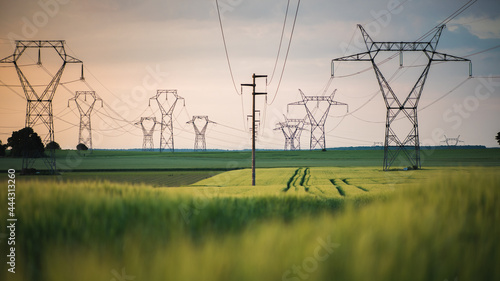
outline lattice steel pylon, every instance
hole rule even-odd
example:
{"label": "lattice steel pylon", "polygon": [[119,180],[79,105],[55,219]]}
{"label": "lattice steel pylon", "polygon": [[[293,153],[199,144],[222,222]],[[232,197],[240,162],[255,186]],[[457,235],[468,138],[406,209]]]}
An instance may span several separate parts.
{"label": "lattice steel pylon", "polygon": [[[185,100],[177,94],[177,90],[157,90],[157,94],[149,99],[149,107],[151,100],[156,100],[162,116],[161,121],[160,144],[160,152],[165,149],[167,149],[174,153],[174,145],[173,122],[173,112],[177,104],[178,100],[183,99],[185,107]],[[166,109],[160,99],[161,95],[165,95],[165,101],[167,101],[169,94],[174,96],[174,100],[172,104]]]}
{"label": "lattice steel pylon", "polygon": [[[208,116],[193,116],[191,120],[186,123],[188,124],[192,124],[194,128],[195,134],[194,152],[195,151],[206,151],[206,140],[205,136],[207,128],[210,123],[216,124],[217,123],[210,120],[209,120]],[[199,124],[202,126],[198,126],[195,122],[199,120],[205,123]]]}
{"label": "lattice steel pylon", "polygon": [[444,136],[445,140],[440,142],[444,143],[442,142],[446,143],[447,146],[458,146],[460,142],[461,143],[464,143],[464,141],[460,140],[460,135],[456,138],[448,138],[445,134]]}
{"label": "lattice steel pylon", "polygon": [[[25,127],[29,127],[33,128],[40,123],[44,125],[48,132],[44,135],[40,134],[44,145],[54,141],[54,128],[52,103],[54,96],[62,75],[67,63],[82,63],[81,81],[83,78],[83,62],[80,60],[67,54],[65,48],[65,40],[16,40],[16,47],[13,54],[5,58],[0,60],[0,63],[13,63],[16,70],[27,101]],[[41,48],[53,48],[64,62],[41,94],[37,93],[34,88],[30,83],[18,64],[18,61],[27,49],[38,49],[38,64],[41,65]],[[50,155],[49,159],[43,158],[47,167],[52,174],[56,172],[56,163],[54,150],[50,150]],[[31,168],[34,162],[31,157],[23,157],[23,170]]]}
{"label": "lattice steel pylon", "polygon": [[[459,61],[469,61],[469,76],[472,76],[472,66],[470,60],[451,55],[438,52],[436,50],[442,31],[446,25],[439,26],[430,41],[426,42],[419,41],[411,42],[377,42],[372,39],[361,25],[358,25],[363,37],[367,50],[366,52],[356,54],[337,58],[332,60],[332,76],[334,76],[334,61],[367,61],[371,62],[382,94],[387,108],[384,150],[384,157],[383,170],[387,172],[402,151],[413,169],[421,169],[420,152],[420,146],[417,113],[417,109],[419,102],[432,62]],[[400,52],[400,66],[403,66],[403,52],[423,52],[428,60],[422,73],[404,101],[401,101],[393,90],[377,65],[375,59],[380,52]],[[404,139],[397,135],[392,125],[396,119],[402,112],[411,127],[410,132],[406,135]]]}
{"label": "lattice steel pylon", "polygon": [[[154,149],[154,145],[153,136],[156,125],[158,122],[156,121],[156,117],[141,117],[140,121],[133,124],[137,125],[141,125],[141,126],[143,133],[143,141],[142,150],[145,151],[153,151]],[[152,125],[148,128],[145,127],[144,122],[146,121],[151,121]]]}
{"label": "lattice steel pylon", "polygon": [[[348,105],[345,103],[334,101],[336,90],[329,96],[307,96],[299,89],[300,93],[302,97],[302,101],[300,101],[288,104],[288,106],[293,105],[304,105],[307,115],[311,129],[310,144],[310,150],[314,149],[319,145],[321,149],[326,149],[325,126],[326,121],[329,112],[332,105],[346,105],[348,111]],[[314,114],[308,106],[308,102],[317,102],[317,108],[320,102],[326,102],[327,106],[324,111],[319,120],[316,119]]]}
{"label": "lattice steel pylon", "polygon": [[300,150],[300,140],[301,134],[306,124],[305,119],[290,119],[285,116],[285,122],[277,122],[275,130],[281,130],[285,138],[284,150]]}
{"label": "lattice steel pylon", "polygon": [[[70,101],[74,101],[79,111],[80,115],[79,135],[78,144],[83,144],[92,152],[93,148],[92,139],[91,114],[96,102],[101,101],[101,107],[103,107],[103,103],[102,99],[97,96],[94,91],[76,91],[74,97],[68,100],[68,108]],[[89,100],[87,102],[87,96],[89,96]]]}

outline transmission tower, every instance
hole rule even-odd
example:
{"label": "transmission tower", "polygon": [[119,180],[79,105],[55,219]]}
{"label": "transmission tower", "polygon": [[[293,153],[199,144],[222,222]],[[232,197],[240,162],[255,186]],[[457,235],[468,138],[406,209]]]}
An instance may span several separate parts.
{"label": "transmission tower", "polygon": [[[140,121],[135,123],[135,125],[141,125],[141,126],[143,133],[143,141],[142,150],[145,151],[153,151],[154,149],[153,135],[156,125],[158,122],[156,121],[156,117],[141,117]],[[144,123],[147,121],[152,122],[152,124],[150,127],[146,128]]]}
{"label": "transmission tower", "polygon": [[[209,119],[208,116],[193,116],[191,120],[186,123],[189,124],[193,124],[193,125],[195,132],[195,138],[194,151],[206,151],[206,143],[205,134],[209,123],[217,124]],[[198,120],[204,123],[198,123],[198,126],[197,123]]]}
{"label": "transmission tower", "polygon": [[[82,63],[81,80],[83,80],[83,62],[80,60],[71,56],[66,53],[64,40],[16,40],[16,47],[13,54],[5,58],[0,60],[0,63],[13,63],[15,67],[27,101],[25,127],[29,127],[33,128],[39,124],[43,124],[48,132],[45,135],[41,134],[43,143],[47,144],[54,141],[54,128],[52,103],[54,96],[62,75],[67,63]],[[41,49],[54,49],[62,60],[62,64],[45,89],[41,94],[37,93],[34,89],[23,72],[18,62],[27,49],[38,49],[38,60],[37,64],[41,65]],[[45,163],[51,174],[56,173],[56,163],[54,150],[50,150],[50,159],[44,158]],[[26,155],[23,159],[22,170],[31,168],[34,163],[34,156]]]}
{"label": "transmission tower", "polygon": [[[178,102],[181,98],[184,102],[185,107],[185,100],[177,94],[177,90],[157,90],[157,94],[149,99],[149,107],[151,104],[151,100],[156,100],[157,103],[162,115],[161,124],[160,147],[160,152],[165,149],[167,149],[174,153],[174,146],[173,123],[173,112]],[[172,95],[174,99],[170,105],[167,104],[168,108],[164,106],[164,102],[168,100],[169,95]],[[165,99],[162,103],[161,97],[165,94]]]}
{"label": "transmission tower", "polygon": [[[418,41],[412,42],[375,42],[372,39],[361,25],[358,25],[366,45],[367,51],[365,52],[334,59],[332,61],[332,76],[334,76],[334,61],[367,61],[371,62],[382,94],[387,108],[384,150],[384,161],[383,168],[386,172],[391,166],[401,152],[402,152],[414,169],[421,169],[420,152],[420,145],[418,128],[417,109],[427,76],[432,62],[461,61],[469,61],[469,76],[472,76],[472,66],[470,60],[438,52],[436,50],[444,25],[438,27],[436,32],[429,42]],[[376,58],[380,52],[399,52],[400,56],[400,66],[403,66],[403,52],[423,52],[428,60],[422,73],[404,101],[401,101],[393,90],[377,65]],[[407,135],[397,135],[393,123],[399,115],[403,115],[411,128]]]}
{"label": "transmission tower", "polygon": [[[304,105],[311,128],[310,145],[310,150],[315,149],[317,145],[322,149],[326,149],[325,129],[325,125],[328,114],[332,105],[344,105],[348,106],[347,104],[336,101],[333,100],[336,92],[336,90],[329,96],[307,96],[299,89],[300,93],[302,97],[302,101],[300,101],[288,104],[288,106],[293,105]],[[315,114],[308,105],[309,102],[316,102],[316,108],[319,108],[319,104],[326,101],[327,105],[319,119],[315,118]]]}
{"label": "transmission tower", "polygon": [[280,130],[283,132],[285,139],[285,143],[284,150],[300,150],[300,137],[305,124],[306,124],[305,119],[290,119],[285,116],[285,122],[277,122],[275,130]]}
{"label": "transmission tower", "polygon": [[[91,113],[93,109],[96,102],[99,101],[101,102],[101,107],[103,107],[103,103],[102,99],[97,96],[94,91],[76,91],[75,96],[68,100],[68,108],[70,101],[74,101],[76,104],[80,114],[79,138],[78,143],[81,143],[85,145],[92,151],[93,147],[92,140]],[[88,95],[88,100],[86,99]]]}
{"label": "transmission tower", "polygon": [[458,146],[459,144],[460,143],[464,143],[464,141],[460,140],[460,135],[456,138],[449,138],[444,135],[445,140],[440,142],[445,143],[446,143],[447,146]]}

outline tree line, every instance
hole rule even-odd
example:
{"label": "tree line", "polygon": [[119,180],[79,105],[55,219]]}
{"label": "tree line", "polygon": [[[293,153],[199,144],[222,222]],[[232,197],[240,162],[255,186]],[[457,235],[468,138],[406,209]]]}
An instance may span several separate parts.
{"label": "tree line", "polygon": [[[60,150],[61,148],[57,142],[53,141],[44,146],[44,145],[39,135],[30,127],[26,127],[18,131],[14,131],[11,136],[7,139],[7,143],[4,145],[0,139],[0,157],[4,157],[7,156],[7,151],[10,149],[9,157],[24,157],[37,158],[45,156],[45,150]],[[81,143],[77,145],[77,150],[88,150],[88,147],[84,144]]]}

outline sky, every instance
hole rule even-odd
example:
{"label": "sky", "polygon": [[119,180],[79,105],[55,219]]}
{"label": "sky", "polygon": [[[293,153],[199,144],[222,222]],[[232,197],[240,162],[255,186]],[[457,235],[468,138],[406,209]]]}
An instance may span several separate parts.
{"label": "sky", "polygon": [[[286,106],[301,99],[299,88],[308,96],[330,96],[336,88],[334,99],[349,106],[331,106],[325,125],[327,147],[371,146],[384,140],[386,108],[370,62],[335,62],[334,78],[331,78],[331,59],[366,51],[357,23],[361,24],[375,41],[416,41],[466,4],[469,0],[324,0],[292,1],[236,0],[219,0],[221,20],[234,82],[229,71],[215,0],[144,0],[96,0],[86,1],[64,0],[42,0],[38,1],[2,1],[0,5],[0,59],[14,54],[14,40],[65,40],[67,53],[83,61],[85,81],[79,81],[81,66],[67,63],[53,100],[55,139],[63,148],[75,148],[78,143],[80,114],[74,99],[75,91],[94,91],[104,102],[95,104],[91,113],[93,148],[141,148],[143,143],[143,131],[137,123],[141,117],[156,117],[160,122],[161,114],[156,100],[149,100],[161,89],[175,89],[181,98],[173,108],[174,148],[193,148],[195,137],[193,125],[187,123],[194,116],[208,116],[213,123],[209,124],[205,135],[207,149],[250,149],[249,122],[246,117],[251,113],[251,88],[245,87],[241,93],[240,83],[252,83],[252,73],[268,75],[268,79],[257,79],[257,91],[269,93],[256,97],[256,107],[261,112],[257,147],[263,149],[283,149],[285,142],[283,133],[274,128],[286,118],[304,118],[305,106]],[[465,62],[433,63],[420,101],[418,114],[420,139],[423,145],[440,145],[444,138],[459,138],[467,145],[498,146],[494,137],[500,130],[500,2],[495,0],[479,0],[462,13],[452,19],[442,33],[437,51],[472,60],[473,77],[469,79],[469,64]],[[26,115],[26,100],[13,63],[0,64],[0,140],[5,144],[11,133],[24,127]],[[400,99],[404,99],[421,73],[426,60],[422,53],[405,53],[403,67],[399,67],[399,55],[379,66]],[[35,65],[38,55],[35,50],[27,50],[20,60],[21,69],[37,92],[42,92],[62,63],[53,49],[41,51],[42,66]],[[309,102],[308,107],[319,120],[326,105]],[[168,111],[173,106],[174,96],[159,96],[163,107]],[[300,148],[308,150],[310,131],[303,130]],[[405,138],[407,122],[403,119],[393,124]],[[153,133],[154,147],[160,146],[160,124]],[[395,53],[381,53],[376,59],[381,63]],[[47,133],[40,125],[34,128],[42,136]],[[288,2],[286,23],[283,29]]]}

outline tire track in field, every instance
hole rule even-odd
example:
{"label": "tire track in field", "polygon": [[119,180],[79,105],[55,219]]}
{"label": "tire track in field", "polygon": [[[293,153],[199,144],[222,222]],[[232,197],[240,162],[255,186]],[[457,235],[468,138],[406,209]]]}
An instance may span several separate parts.
{"label": "tire track in field", "polygon": [[349,183],[348,179],[342,179],[343,182],[348,185],[353,186],[357,188],[366,192],[368,192],[368,190],[360,186],[357,186]]}
{"label": "tire track in field", "polygon": [[309,191],[310,185],[309,187],[310,173],[310,169],[308,168],[302,168],[302,167],[297,169],[289,180],[288,180],[286,188],[283,189],[284,192],[287,192],[293,186],[297,192],[302,186],[306,192]]}
{"label": "tire track in field", "polygon": [[345,197],[345,192],[341,186],[337,185],[335,179],[330,179],[330,181],[335,187],[341,196]]}
{"label": "tire track in field", "polygon": [[[345,197],[346,195],[345,189],[339,184],[339,180],[333,179],[330,179],[330,181],[335,187],[339,193],[340,195]],[[368,190],[360,186],[357,186],[352,184],[347,180],[349,179],[343,178],[345,179],[341,179],[340,181],[347,185],[349,187],[354,187],[361,190],[365,192],[369,192]]]}

